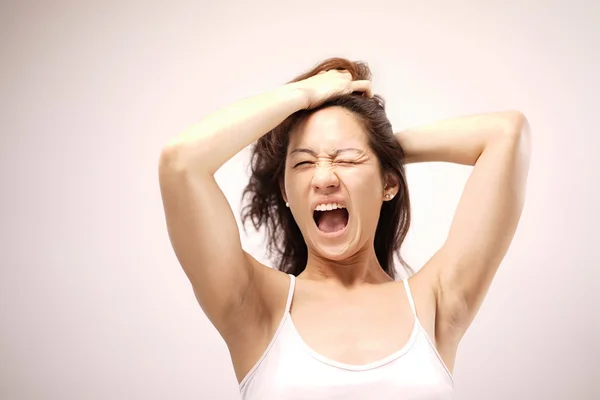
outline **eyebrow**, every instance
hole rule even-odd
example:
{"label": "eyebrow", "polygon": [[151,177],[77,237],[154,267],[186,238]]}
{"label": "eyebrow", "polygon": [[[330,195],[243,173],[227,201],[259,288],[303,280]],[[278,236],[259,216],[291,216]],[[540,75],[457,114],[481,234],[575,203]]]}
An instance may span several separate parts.
{"label": "eyebrow", "polygon": [[[344,152],[348,152],[352,151],[362,153],[363,151],[356,148],[344,148],[340,149],[337,149],[330,153],[329,154],[329,155],[334,157]],[[291,155],[295,153],[306,153],[311,155],[315,157],[319,156],[316,152],[310,149],[306,148],[296,148],[289,154]]]}

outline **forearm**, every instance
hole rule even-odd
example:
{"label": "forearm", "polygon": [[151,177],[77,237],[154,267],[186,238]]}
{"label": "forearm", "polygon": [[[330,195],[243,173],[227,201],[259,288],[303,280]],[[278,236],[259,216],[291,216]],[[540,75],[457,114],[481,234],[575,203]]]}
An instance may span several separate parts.
{"label": "forearm", "polygon": [[504,111],[500,112],[476,114],[447,119],[406,129],[395,134],[406,153],[406,163],[429,162],[447,162],[468,165],[474,165],[485,149],[500,139],[520,128],[524,118],[520,112],[514,111]]}
{"label": "forearm", "polygon": [[183,168],[199,172],[203,171],[213,174],[226,162],[236,154],[284,121],[289,116],[295,112],[306,107],[306,98],[303,92],[299,90],[292,84],[288,84],[274,90],[233,103],[209,115],[170,140],[163,150],[161,157],[161,166],[167,165],[177,168]]}

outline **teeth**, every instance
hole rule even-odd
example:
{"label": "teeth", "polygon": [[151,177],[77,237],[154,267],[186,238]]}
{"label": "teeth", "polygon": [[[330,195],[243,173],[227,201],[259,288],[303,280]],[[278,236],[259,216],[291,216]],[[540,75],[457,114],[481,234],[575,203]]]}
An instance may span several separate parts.
{"label": "teeth", "polygon": [[329,203],[325,204],[320,204],[316,206],[315,210],[318,211],[328,211],[332,210],[346,208],[342,205],[337,203]]}

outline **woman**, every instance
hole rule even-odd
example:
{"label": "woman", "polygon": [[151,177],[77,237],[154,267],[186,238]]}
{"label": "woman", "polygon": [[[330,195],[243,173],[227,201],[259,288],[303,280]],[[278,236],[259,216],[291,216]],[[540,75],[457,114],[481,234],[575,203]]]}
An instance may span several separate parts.
{"label": "woman", "polygon": [[[452,372],[458,343],[472,321],[512,240],[523,206],[530,152],[530,135],[527,120],[520,112],[508,111],[450,119],[394,133],[385,114],[383,99],[372,94],[369,68],[364,64],[336,58],[325,61],[282,87],[233,104],[209,116],[170,141],[161,152],[159,176],[169,234],[176,255],[192,285],[199,304],[227,343],[243,399],[445,399],[453,389]],[[457,209],[446,242],[417,273],[404,280],[394,280],[393,260],[409,227],[410,213],[404,166],[408,162],[444,161],[474,166]],[[268,268],[243,251],[235,218],[213,176],[219,167],[242,149],[254,142],[251,180],[245,192],[251,200],[242,217],[268,229],[269,249],[279,255],[277,268]]]}

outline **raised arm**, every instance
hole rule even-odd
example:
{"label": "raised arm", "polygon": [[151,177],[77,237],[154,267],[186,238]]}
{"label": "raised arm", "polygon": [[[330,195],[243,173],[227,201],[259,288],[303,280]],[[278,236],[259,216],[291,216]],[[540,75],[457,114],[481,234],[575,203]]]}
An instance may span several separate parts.
{"label": "raised arm", "polygon": [[523,209],[531,149],[531,135],[528,122],[524,115],[517,111],[504,111],[449,119],[401,131],[396,135],[406,152],[409,162],[440,161],[474,166],[456,210],[446,242],[424,268],[433,278],[437,301],[436,331],[454,342],[460,339],[474,318],[487,292],[495,274],[510,245]]}
{"label": "raised arm", "polygon": [[272,302],[260,296],[266,293],[270,296],[273,292],[264,276],[274,276],[268,269],[242,250],[237,224],[227,201],[214,179],[215,172],[229,159],[278,125],[296,111],[315,106],[333,96],[360,91],[370,92],[370,81],[354,81],[348,72],[332,71],[297,82],[290,83],[272,91],[234,103],[210,115],[172,139],[163,149],[159,163],[159,179],[168,231],[173,248],[180,263],[191,283],[199,303],[211,321],[223,336],[240,331],[238,323],[242,314],[246,320],[269,313],[257,308]]}
{"label": "raised arm", "polygon": [[251,314],[253,310],[246,309],[255,301],[252,282],[259,277],[265,267],[243,251],[235,218],[225,197],[214,179],[214,173],[230,158],[280,123],[291,114],[305,106],[305,99],[302,93],[287,85],[273,91],[236,102],[210,115],[172,139],[163,149],[159,163],[159,180],[169,236],[176,255],[192,286],[199,303],[208,317],[223,336],[238,328],[234,325],[241,312]]}

